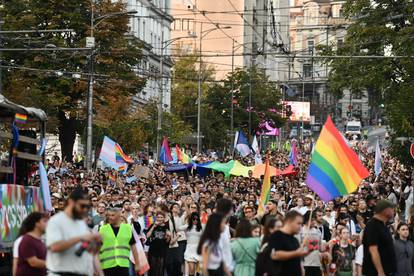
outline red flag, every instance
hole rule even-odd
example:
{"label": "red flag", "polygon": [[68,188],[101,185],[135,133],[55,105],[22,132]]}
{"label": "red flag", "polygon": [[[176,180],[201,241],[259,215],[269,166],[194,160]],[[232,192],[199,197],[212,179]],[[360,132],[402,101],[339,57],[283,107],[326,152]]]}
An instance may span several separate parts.
{"label": "red flag", "polygon": [[176,151],[177,159],[178,161],[182,161],[182,156],[181,151],[177,143],[175,147]]}

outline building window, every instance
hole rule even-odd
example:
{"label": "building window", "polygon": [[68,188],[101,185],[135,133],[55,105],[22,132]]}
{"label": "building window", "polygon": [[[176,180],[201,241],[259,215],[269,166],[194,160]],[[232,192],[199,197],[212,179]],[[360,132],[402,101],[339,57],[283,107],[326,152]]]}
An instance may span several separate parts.
{"label": "building window", "polygon": [[175,20],[174,21],[174,30],[181,30],[181,19],[177,19]]}
{"label": "building window", "polygon": [[304,64],[303,65],[303,77],[306,78],[312,77],[312,65],[310,64],[306,63]]}
{"label": "building window", "polygon": [[309,55],[313,55],[314,53],[314,41],[312,40],[308,40],[307,42],[307,46]]}
{"label": "building window", "polygon": [[183,19],[182,24],[182,30],[191,30],[190,26],[191,27],[193,22],[192,21],[194,20],[188,19]]}
{"label": "building window", "polygon": [[344,17],[344,13],[342,8],[340,8],[338,12],[338,17],[340,18]]}
{"label": "building window", "polygon": [[341,48],[343,45],[343,39],[338,39],[337,42],[337,48]]}

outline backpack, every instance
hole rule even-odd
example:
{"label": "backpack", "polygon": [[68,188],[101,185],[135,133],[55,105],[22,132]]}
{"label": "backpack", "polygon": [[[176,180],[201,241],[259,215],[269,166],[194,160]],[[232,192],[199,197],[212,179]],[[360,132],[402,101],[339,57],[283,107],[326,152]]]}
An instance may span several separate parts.
{"label": "backpack", "polygon": [[262,248],[258,255],[257,256],[256,261],[255,276],[280,276],[281,274],[281,267],[279,263],[272,260],[271,257],[271,253],[272,249],[268,245],[267,242]]}

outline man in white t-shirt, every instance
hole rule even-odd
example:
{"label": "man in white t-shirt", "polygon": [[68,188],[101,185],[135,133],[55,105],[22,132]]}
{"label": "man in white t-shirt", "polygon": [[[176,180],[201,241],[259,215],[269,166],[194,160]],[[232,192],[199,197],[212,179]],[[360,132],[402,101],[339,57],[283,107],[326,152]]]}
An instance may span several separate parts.
{"label": "man in white t-shirt", "polygon": [[[47,251],[46,264],[49,276],[59,276],[59,274],[70,273],[77,275],[93,275],[94,271],[93,260],[93,254],[95,254],[98,248],[91,245],[100,243],[102,237],[97,233],[92,233],[83,219],[87,216],[90,206],[88,194],[79,189],[75,189],[71,194],[68,200],[68,204],[64,211],[57,214],[50,219],[46,231],[46,241]],[[81,247],[86,249],[81,251]]]}

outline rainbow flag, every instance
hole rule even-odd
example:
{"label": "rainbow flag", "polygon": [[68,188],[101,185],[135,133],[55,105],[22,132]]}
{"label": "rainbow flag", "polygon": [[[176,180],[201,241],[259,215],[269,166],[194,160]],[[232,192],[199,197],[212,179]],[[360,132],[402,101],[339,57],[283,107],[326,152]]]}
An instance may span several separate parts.
{"label": "rainbow flag", "polygon": [[27,115],[18,113],[16,113],[15,116],[15,121],[16,123],[20,123],[22,124],[26,123],[27,119]]}
{"label": "rainbow flag", "polygon": [[181,162],[184,164],[188,164],[192,163],[192,161],[190,157],[182,151],[181,152]]}
{"label": "rainbow flag", "polygon": [[116,162],[119,163],[134,163],[134,161],[128,156],[124,153],[121,147],[118,143],[115,143],[115,148]]}
{"label": "rainbow flag", "polygon": [[177,160],[181,162],[183,164],[188,164],[192,162],[190,161],[192,161],[188,155],[184,153],[185,152],[181,150],[177,144],[176,143],[175,149],[177,157]]}
{"label": "rainbow flag", "polygon": [[269,200],[270,194],[271,185],[270,176],[270,170],[269,159],[267,155],[265,165],[265,170],[261,192],[260,197],[258,209],[258,214],[262,215],[265,211],[265,206]]}
{"label": "rainbow flag", "polygon": [[108,175],[108,180],[115,182],[117,178],[116,175],[115,175],[110,172]]}
{"label": "rainbow flag", "polygon": [[358,186],[363,179],[369,176],[369,173],[360,160],[357,155],[346,143],[339,132],[334,125],[330,117],[328,117],[315,146],[305,182],[322,200],[326,202],[335,198],[352,193],[357,190]]}

